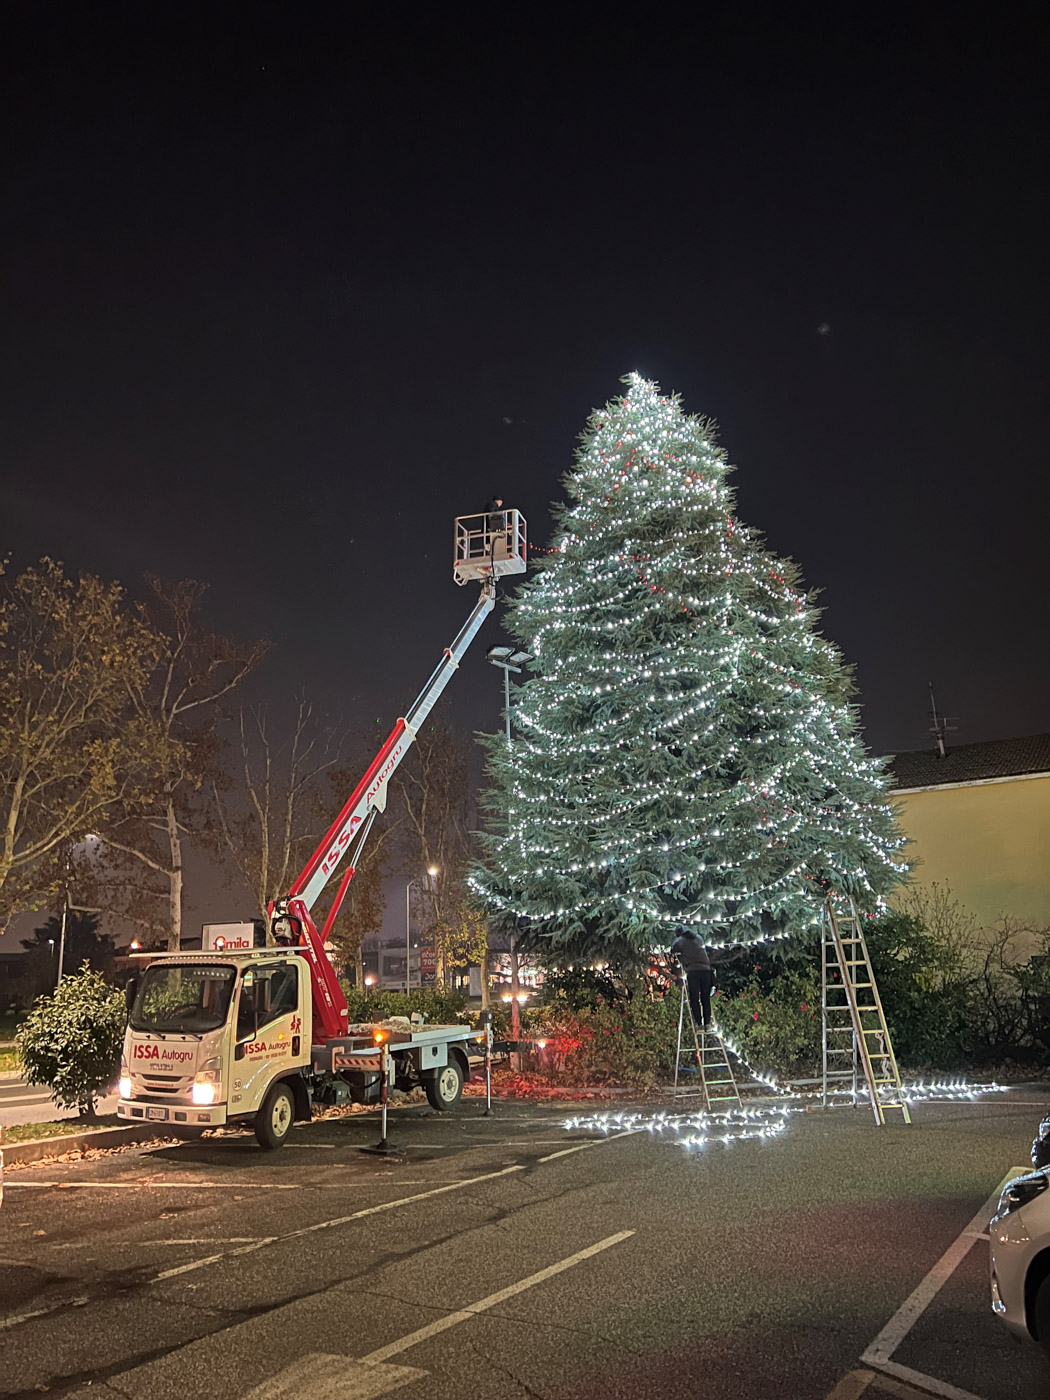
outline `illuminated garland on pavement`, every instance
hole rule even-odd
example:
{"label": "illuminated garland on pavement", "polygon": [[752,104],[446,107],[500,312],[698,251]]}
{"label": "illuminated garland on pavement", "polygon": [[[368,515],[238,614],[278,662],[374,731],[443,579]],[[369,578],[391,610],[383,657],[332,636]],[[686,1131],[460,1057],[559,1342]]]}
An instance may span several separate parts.
{"label": "illuminated garland on pavement", "polygon": [[[748,1106],[720,1111],[670,1112],[613,1111],[572,1116],[564,1121],[563,1126],[567,1132],[582,1131],[607,1135],[648,1132],[651,1137],[667,1137],[685,1149],[702,1149],[713,1143],[725,1145],[750,1140],[769,1141],[779,1138],[787,1128],[790,1115],[808,1112],[807,1108],[797,1104],[782,1104],[770,1107]],[[907,1103],[972,1101],[985,1093],[1003,1093],[1007,1087],[997,1084],[975,1085],[961,1079],[903,1085]],[[804,1093],[787,1090],[782,1092],[795,1099],[820,1098],[820,1090]],[[866,1093],[855,1098],[858,1107],[870,1104]],[[852,1097],[852,1090],[837,1091],[835,1097]]]}
{"label": "illuminated garland on pavement", "polygon": [[676,1145],[689,1149],[704,1148],[711,1142],[728,1146],[734,1142],[748,1140],[773,1140],[786,1130],[788,1114],[799,1110],[785,1106],[775,1108],[742,1108],[716,1112],[666,1113],[645,1114],[633,1112],[595,1114],[567,1119],[563,1125],[568,1131],[579,1130],[604,1133],[647,1132],[652,1136],[663,1135],[672,1136]]}

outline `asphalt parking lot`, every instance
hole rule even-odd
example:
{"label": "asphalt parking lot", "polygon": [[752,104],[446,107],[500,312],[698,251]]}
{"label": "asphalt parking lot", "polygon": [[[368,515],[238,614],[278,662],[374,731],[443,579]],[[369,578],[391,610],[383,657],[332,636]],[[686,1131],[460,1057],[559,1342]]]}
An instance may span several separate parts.
{"label": "asphalt parking lot", "polygon": [[[1027,1400],[1050,1395],[1050,1372],[1037,1348],[1015,1344],[990,1314],[982,1210],[1006,1174],[1024,1162],[1044,1098],[1026,1088],[972,1103],[919,1105],[913,1123],[876,1129],[864,1110],[791,1114],[782,1136],[685,1150],[635,1117],[565,1128],[571,1114],[591,1115],[596,1105],[499,1104],[487,1119],[474,1099],[447,1116],[416,1106],[391,1115],[392,1159],[360,1152],[377,1138],[377,1119],[363,1116],[304,1126],[281,1154],[262,1154],[248,1136],[125,1151],[95,1160],[9,1170],[0,1226],[0,1396],[167,1396],[175,1400],[362,1400],[390,1393],[412,1400],[566,1400],[570,1397],[792,1397],[798,1400],[912,1394]],[[972,1242],[914,1318],[907,1303],[961,1236]]]}

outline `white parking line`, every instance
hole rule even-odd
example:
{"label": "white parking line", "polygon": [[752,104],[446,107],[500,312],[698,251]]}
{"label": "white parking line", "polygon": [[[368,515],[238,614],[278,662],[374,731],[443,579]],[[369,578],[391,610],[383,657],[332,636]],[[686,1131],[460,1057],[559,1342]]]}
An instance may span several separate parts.
{"label": "white parking line", "polygon": [[89,1301],[88,1296],[81,1295],[68,1300],[60,1304],[56,1303],[48,1306],[13,1315],[0,1320],[0,1330],[11,1328],[38,1317],[44,1316],[60,1308],[78,1308],[86,1305]]}
{"label": "white parking line", "polygon": [[522,1280],[412,1332],[360,1358],[315,1353],[301,1357],[250,1391],[242,1400],[375,1400],[413,1381],[425,1378],[428,1373],[422,1369],[388,1364],[390,1358],[474,1317],[631,1237],[636,1232],[627,1230],[608,1237]]}
{"label": "white parking line", "polygon": [[360,1358],[364,1365],[374,1365],[386,1362],[391,1357],[478,1315],[595,1255],[633,1236],[635,1230],[625,1230],[610,1236],[518,1282],[487,1296],[473,1304],[437,1320]]}
{"label": "white parking line", "polygon": [[345,1356],[316,1353],[303,1356],[249,1392],[242,1400],[374,1400],[427,1375],[426,1371],[411,1367],[388,1365],[369,1366]]}
{"label": "white parking line", "polygon": [[986,1239],[988,1221],[998,1202],[1003,1186],[1016,1176],[1024,1173],[1025,1168],[1014,1168],[1006,1175],[979,1211],[886,1324],[861,1357],[861,1362],[948,1400],[981,1400],[973,1394],[890,1360],[892,1355],[978,1239]]}
{"label": "white parking line", "polygon": [[598,1137],[568,1148],[563,1149],[539,1158],[537,1163],[545,1163],[616,1139],[637,1134],[643,1130],[635,1127],[621,1132]]}
{"label": "white parking line", "polygon": [[253,1253],[269,1245],[282,1243],[321,1231],[336,1228],[356,1220],[382,1213],[410,1204],[525,1170],[523,1165],[513,1165],[497,1171],[465,1179],[359,1210],[355,1212],[311,1225],[277,1236],[261,1238],[253,1243],[207,1256],[160,1272],[145,1282],[153,1284],[195,1271],[223,1260]]}
{"label": "white parking line", "polygon": [[[161,1190],[182,1189],[204,1191],[214,1194],[214,1183],[157,1180],[126,1182],[77,1181],[17,1181],[5,1180],[5,1189],[84,1189],[103,1190],[114,1189],[145,1190],[154,1189]],[[256,1189],[295,1190],[314,1189],[302,1187],[294,1183],[243,1182],[223,1182],[223,1191]]]}

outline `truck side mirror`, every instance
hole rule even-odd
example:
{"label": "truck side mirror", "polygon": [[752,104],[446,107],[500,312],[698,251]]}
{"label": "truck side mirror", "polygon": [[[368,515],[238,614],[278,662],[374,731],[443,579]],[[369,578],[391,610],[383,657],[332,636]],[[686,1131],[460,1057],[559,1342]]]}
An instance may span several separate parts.
{"label": "truck side mirror", "polygon": [[139,980],[137,976],[132,976],[126,981],[125,988],[125,1001],[128,1014],[131,1012],[137,993]]}

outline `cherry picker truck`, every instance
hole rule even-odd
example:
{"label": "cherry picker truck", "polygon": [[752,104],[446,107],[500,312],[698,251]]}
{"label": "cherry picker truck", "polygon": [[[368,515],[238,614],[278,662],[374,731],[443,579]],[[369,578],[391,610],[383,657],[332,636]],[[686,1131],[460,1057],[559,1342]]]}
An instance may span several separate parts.
{"label": "cherry picker truck", "polygon": [[[526,523],[516,509],[497,514],[461,517],[455,521],[455,581],[481,583],[479,600],[407,714],[397,722],[309,861],[287,892],[269,905],[274,946],[242,948],[246,939],[212,936],[201,952],[139,955],[146,965],[127,982],[128,1019],[120,1071],[118,1116],[127,1121],[154,1121],[162,1131],[191,1135],[225,1124],[252,1125],[262,1148],[280,1148],[296,1121],[309,1121],[314,1102],[384,1102],[390,1088],[422,1084],[433,1107],[444,1111],[457,1103],[470,1070],[468,1051],[489,1038],[467,1026],[348,1024],[348,1006],[325,947],[377,813],[385,811],[389,782],[495,603],[497,578],[526,570]],[[320,930],[311,911],[342,862],[347,864]]]}

